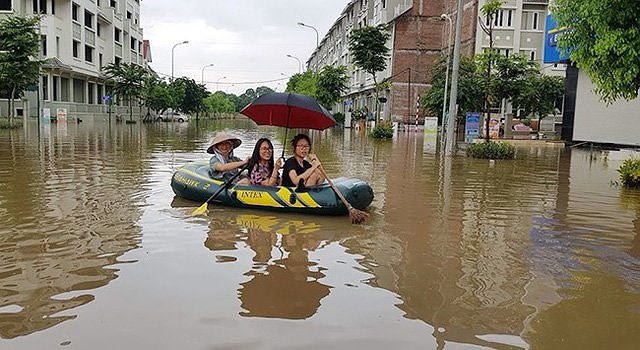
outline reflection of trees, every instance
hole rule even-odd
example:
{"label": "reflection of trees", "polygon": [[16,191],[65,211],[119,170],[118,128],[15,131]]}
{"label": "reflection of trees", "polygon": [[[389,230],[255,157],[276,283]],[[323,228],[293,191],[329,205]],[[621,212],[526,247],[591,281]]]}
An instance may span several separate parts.
{"label": "reflection of trees", "polygon": [[[0,316],[0,338],[11,338],[32,333],[55,325],[67,319],[74,319],[75,315],[53,316],[58,313],[88,303],[94,299],[90,291],[105,285],[117,276],[117,270],[112,267],[124,253],[139,246],[140,230],[134,225],[141,215],[140,206],[144,200],[148,152],[145,144],[147,136],[145,130],[126,126],[109,128],[106,124],[80,128],[69,124],[66,131],[58,132],[53,124],[50,131],[44,130],[40,136],[29,128],[34,125],[27,124],[26,137],[22,139],[0,135],[0,159],[10,159],[13,165],[0,169],[0,183],[11,190],[0,190],[0,222],[10,224],[0,226],[0,307],[8,307]],[[85,294],[75,295],[81,291]]]}
{"label": "reflection of trees", "polygon": [[[247,214],[242,214],[232,217],[228,214],[221,213],[210,221],[210,231],[204,245],[213,251],[224,251],[235,250],[238,244],[245,243],[255,254],[253,258],[254,266],[245,275],[251,279],[242,283],[238,293],[244,311],[240,312],[241,316],[294,319],[303,319],[313,316],[319,307],[321,299],[329,294],[330,287],[319,282],[324,276],[322,269],[309,259],[309,253],[321,247],[321,236],[329,239],[317,224],[296,219],[289,220],[271,216],[263,216]],[[218,257],[218,261],[230,261],[234,259],[228,258],[224,260]]]}

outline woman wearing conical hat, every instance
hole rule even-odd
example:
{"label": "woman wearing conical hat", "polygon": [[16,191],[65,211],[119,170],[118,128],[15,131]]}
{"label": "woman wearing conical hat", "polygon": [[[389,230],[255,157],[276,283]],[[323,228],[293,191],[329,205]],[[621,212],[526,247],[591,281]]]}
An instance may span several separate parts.
{"label": "woman wearing conical hat", "polygon": [[233,155],[233,150],[239,146],[242,142],[241,140],[225,133],[220,132],[216,135],[212,141],[212,145],[207,149],[207,153],[213,154],[210,160],[210,166],[209,173],[212,178],[226,181],[236,175],[240,168],[247,164],[249,158],[242,160]]}

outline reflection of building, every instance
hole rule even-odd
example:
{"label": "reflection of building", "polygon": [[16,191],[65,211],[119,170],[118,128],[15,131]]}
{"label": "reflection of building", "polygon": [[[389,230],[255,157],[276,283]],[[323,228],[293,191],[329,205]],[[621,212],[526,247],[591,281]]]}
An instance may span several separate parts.
{"label": "reflection of building", "polygon": [[[391,30],[391,38],[388,44],[391,49],[387,69],[377,74],[377,83],[387,80],[393,83],[389,89],[380,93],[388,100],[381,108],[383,115],[399,120],[409,121],[408,117],[415,114],[415,99],[430,85],[429,69],[440,56],[447,53],[449,33],[448,26],[441,18],[441,14],[448,14],[453,20],[451,27],[455,28],[457,0],[447,0],[439,2],[410,0],[350,0],[308,61],[309,67],[316,70],[328,65],[336,66],[341,65],[347,66],[350,81],[345,103],[353,109],[365,107],[374,112],[375,105],[372,78],[370,74],[354,68],[348,49],[348,35],[353,29],[371,25],[388,24]],[[505,2],[495,21],[495,46],[503,55],[522,54],[541,62],[544,37],[544,22],[549,0],[510,0]],[[484,4],[484,0],[466,0],[464,8],[461,53],[466,56],[484,50],[488,45],[488,41],[478,22],[479,8]],[[340,106],[339,111],[345,110],[345,106]]]}
{"label": "reflection of building", "polygon": [[17,105],[18,115],[26,114],[32,116],[37,115],[38,97],[42,107],[50,108],[55,116],[55,108],[66,108],[70,115],[102,113],[106,112],[102,96],[108,95],[107,83],[101,73],[102,67],[113,62],[133,63],[146,67],[147,62],[151,60],[149,43],[143,39],[143,31],[140,25],[140,7],[139,0],[64,0],[60,1],[48,0],[32,1],[24,0],[0,1],[0,17],[4,15],[41,15],[41,57],[45,60],[40,86],[40,95],[33,91],[25,93],[26,101],[23,106]]}

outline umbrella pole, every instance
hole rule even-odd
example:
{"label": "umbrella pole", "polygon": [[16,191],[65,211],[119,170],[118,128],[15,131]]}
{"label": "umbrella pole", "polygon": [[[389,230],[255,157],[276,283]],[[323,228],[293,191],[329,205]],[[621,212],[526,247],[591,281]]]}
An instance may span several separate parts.
{"label": "umbrella pole", "polygon": [[[281,158],[285,159],[284,158],[284,154],[286,146],[288,129],[289,129],[289,125],[291,113],[291,108],[288,104],[288,108],[287,123],[285,129],[285,137],[284,139],[282,153]],[[287,104],[290,97],[290,94],[287,99]]]}

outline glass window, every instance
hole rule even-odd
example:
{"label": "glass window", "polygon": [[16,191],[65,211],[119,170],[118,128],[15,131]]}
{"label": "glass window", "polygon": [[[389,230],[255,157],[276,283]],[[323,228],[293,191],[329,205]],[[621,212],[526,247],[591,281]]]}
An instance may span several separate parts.
{"label": "glass window", "polygon": [[0,11],[12,11],[12,0],[0,0]]}

